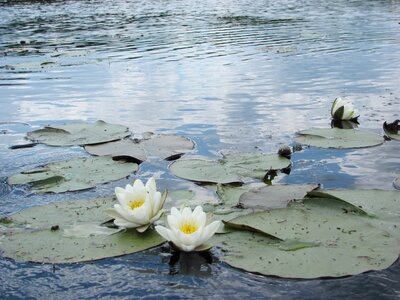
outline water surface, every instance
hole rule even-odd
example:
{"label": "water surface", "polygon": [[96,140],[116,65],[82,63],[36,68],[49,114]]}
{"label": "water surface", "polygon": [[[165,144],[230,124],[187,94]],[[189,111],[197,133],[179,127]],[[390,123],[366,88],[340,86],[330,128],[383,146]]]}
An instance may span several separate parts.
{"label": "water surface", "polygon": [[[6,1],[0,2],[0,215],[7,215],[28,207],[58,201],[111,195],[114,187],[124,185],[136,178],[146,179],[154,173],[159,174],[161,187],[178,187],[187,184],[169,174],[166,162],[155,160],[142,164],[140,170],[129,179],[103,185],[89,191],[59,195],[35,195],[25,186],[10,187],[5,183],[8,175],[52,161],[87,155],[80,147],[56,148],[40,145],[33,148],[10,150],[8,146],[21,143],[26,132],[44,125],[76,121],[105,121],[129,126],[136,137],[147,131],[182,134],[196,141],[196,149],[191,155],[219,156],[222,150],[275,152],[283,145],[292,145],[296,131],[313,127],[330,127],[330,104],[336,96],[348,97],[360,111],[360,129],[382,134],[382,122],[400,119],[400,1],[283,1],[177,1]],[[177,263],[165,246],[144,252],[96,262],[68,265],[41,265],[0,259],[1,280],[0,295],[3,299],[52,298],[80,298],[187,297],[227,298],[231,297],[332,299],[341,297],[394,299],[400,296],[400,267],[397,263],[387,270],[334,280],[289,280],[259,276],[234,269],[218,261],[219,249],[213,249],[211,257],[181,257]],[[317,182],[326,188],[375,188],[393,190],[393,180],[400,171],[399,142],[390,141],[379,147],[357,150],[324,150],[311,148],[294,153],[291,175],[281,175],[276,181],[291,183]]]}

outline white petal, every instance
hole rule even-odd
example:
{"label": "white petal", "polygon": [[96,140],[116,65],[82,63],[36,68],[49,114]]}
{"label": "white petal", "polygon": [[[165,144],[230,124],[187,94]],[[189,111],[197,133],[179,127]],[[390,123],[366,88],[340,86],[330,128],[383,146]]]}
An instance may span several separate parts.
{"label": "white petal", "polygon": [[143,226],[137,227],[136,226],[136,230],[140,233],[143,233],[144,232],[149,228],[150,224],[148,224]]}
{"label": "white petal", "polygon": [[168,215],[167,218],[167,222],[170,228],[172,229],[176,229],[178,230],[180,226],[181,222],[182,224],[182,219],[180,218],[175,217],[177,216],[172,215]]}
{"label": "white petal", "polygon": [[135,191],[135,192],[145,190],[145,187],[140,179],[137,179],[134,181],[133,188]]}
{"label": "white petal", "polygon": [[150,214],[151,208],[149,204],[145,202],[141,207],[134,209],[130,211],[130,219],[131,219],[137,223],[140,224],[144,224],[142,225],[149,223],[150,219],[151,219]]}
{"label": "white petal", "polygon": [[159,235],[160,235],[165,239],[168,241],[172,241],[173,238],[171,230],[168,229],[168,228],[161,226],[155,226],[155,229]]}
{"label": "white petal", "polygon": [[170,212],[172,213],[170,214],[178,219],[182,218],[181,217],[181,213],[177,208],[173,207],[172,207]]}
{"label": "white petal", "polygon": [[123,188],[119,187],[116,187],[115,189],[115,193],[118,201],[121,205],[125,205],[126,203],[126,192]]}
{"label": "white petal", "polygon": [[115,210],[120,216],[128,221],[131,221],[132,218],[131,217],[129,214],[130,213],[126,210],[120,205],[119,204],[115,204],[114,207]]}
{"label": "white petal", "polygon": [[190,252],[194,250],[196,248],[192,245],[182,245],[181,247],[177,247],[186,252]]}
{"label": "white petal", "polygon": [[153,194],[155,193],[157,189],[156,188],[156,183],[154,177],[150,177],[152,178],[149,178],[147,182],[145,187],[148,193]]}
{"label": "white petal", "polygon": [[180,230],[176,232],[176,235],[178,239],[180,244],[183,245],[189,246],[193,246],[193,248],[197,247],[199,245],[199,241],[201,237],[202,231],[202,229],[200,229],[195,232],[191,234],[186,234],[181,231]]}
{"label": "white petal", "polygon": [[107,208],[109,209],[105,209],[105,213],[112,218],[116,219],[117,218],[121,218],[121,215],[113,208]]}
{"label": "white petal", "polygon": [[192,215],[192,211],[190,207],[184,207],[182,211],[181,212],[182,218],[185,220],[189,219],[189,217],[190,219]]}
{"label": "white petal", "polygon": [[149,223],[153,223],[159,219],[163,213],[163,210],[160,210],[157,214],[150,219]]}
{"label": "white petal", "polygon": [[153,215],[156,215],[161,208],[162,208],[161,203],[161,194],[160,192],[156,192],[154,195],[152,203],[152,209]]}
{"label": "white petal", "polygon": [[202,228],[206,225],[207,216],[205,212],[204,214],[202,207],[201,206],[197,206],[193,212],[193,217],[197,225]]}
{"label": "white petal", "polygon": [[221,224],[221,221],[215,221],[205,227],[201,238],[201,244],[198,245],[200,245],[202,244],[212,237],[216,232],[219,228]]}
{"label": "white petal", "polygon": [[141,225],[133,223],[121,218],[122,219],[116,219],[114,220],[114,224],[119,227],[126,228],[135,228]]}

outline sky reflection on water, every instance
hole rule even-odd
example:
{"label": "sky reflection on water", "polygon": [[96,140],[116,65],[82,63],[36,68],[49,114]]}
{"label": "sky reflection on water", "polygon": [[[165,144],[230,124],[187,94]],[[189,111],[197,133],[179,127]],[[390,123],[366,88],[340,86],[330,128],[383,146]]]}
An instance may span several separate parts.
{"label": "sky reflection on water", "polygon": [[[147,131],[177,133],[193,138],[197,146],[194,155],[218,156],[221,150],[276,152],[279,147],[286,144],[292,145],[296,131],[312,127],[330,127],[330,104],[337,95],[349,98],[360,111],[360,129],[382,134],[382,123],[400,118],[400,24],[400,5],[398,1],[236,1],[0,1],[0,131],[0,180],[0,215],[13,213],[26,207],[64,200],[66,195],[34,195],[25,187],[9,187],[4,183],[7,176],[19,171],[52,161],[85,155],[81,148],[51,148],[43,146],[16,150],[7,149],[10,144],[21,143],[25,132],[47,124],[56,124],[78,120],[87,121],[103,120],[128,126],[137,135]],[[232,269],[215,261],[206,267],[209,276],[181,274],[170,275],[169,256],[157,249],[143,253],[87,264],[48,266],[19,263],[4,259],[0,260],[2,285],[0,295],[4,298],[42,298],[52,292],[55,298],[131,297],[133,290],[138,296],[193,297],[235,297],[244,296],[280,298],[333,298],[351,294],[363,298],[393,298],[400,295],[398,264],[387,270],[337,280],[291,281],[263,277]],[[278,177],[278,181],[292,183],[319,182],[326,188],[370,188],[393,189],[392,181],[400,171],[399,142],[390,141],[379,147],[354,150],[325,150],[310,148],[294,153],[291,175]],[[165,171],[167,163],[155,161],[142,166],[136,176],[147,177],[154,172],[160,172],[163,185],[184,184]],[[110,195],[114,187],[132,180],[133,176],[129,179],[107,184],[81,193],[68,193],[69,198],[76,199]]]}

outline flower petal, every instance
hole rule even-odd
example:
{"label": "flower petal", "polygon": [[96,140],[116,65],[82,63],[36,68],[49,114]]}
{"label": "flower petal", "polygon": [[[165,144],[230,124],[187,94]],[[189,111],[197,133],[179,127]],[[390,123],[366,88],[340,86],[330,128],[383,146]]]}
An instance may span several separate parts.
{"label": "flower petal", "polygon": [[156,228],[155,229],[159,235],[160,235],[165,239],[168,241],[172,241],[173,239],[172,231],[167,228],[159,225],[154,227]]}
{"label": "flower petal", "polygon": [[135,228],[141,225],[133,223],[121,218],[117,218],[119,219],[115,219],[114,222],[115,225],[122,228]]}

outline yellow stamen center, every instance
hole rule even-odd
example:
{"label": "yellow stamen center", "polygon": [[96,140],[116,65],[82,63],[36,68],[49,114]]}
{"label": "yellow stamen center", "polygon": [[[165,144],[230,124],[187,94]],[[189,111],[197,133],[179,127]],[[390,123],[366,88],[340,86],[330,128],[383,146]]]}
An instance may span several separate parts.
{"label": "yellow stamen center", "polygon": [[130,208],[133,209],[141,207],[144,204],[145,200],[143,199],[138,199],[131,201],[129,204]]}
{"label": "yellow stamen center", "polygon": [[180,227],[180,229],[183,233],[187,234],[191,234],[195,232],[196,230],[197,232],[198,226],[196,224],[188,222],[183,223]]}

